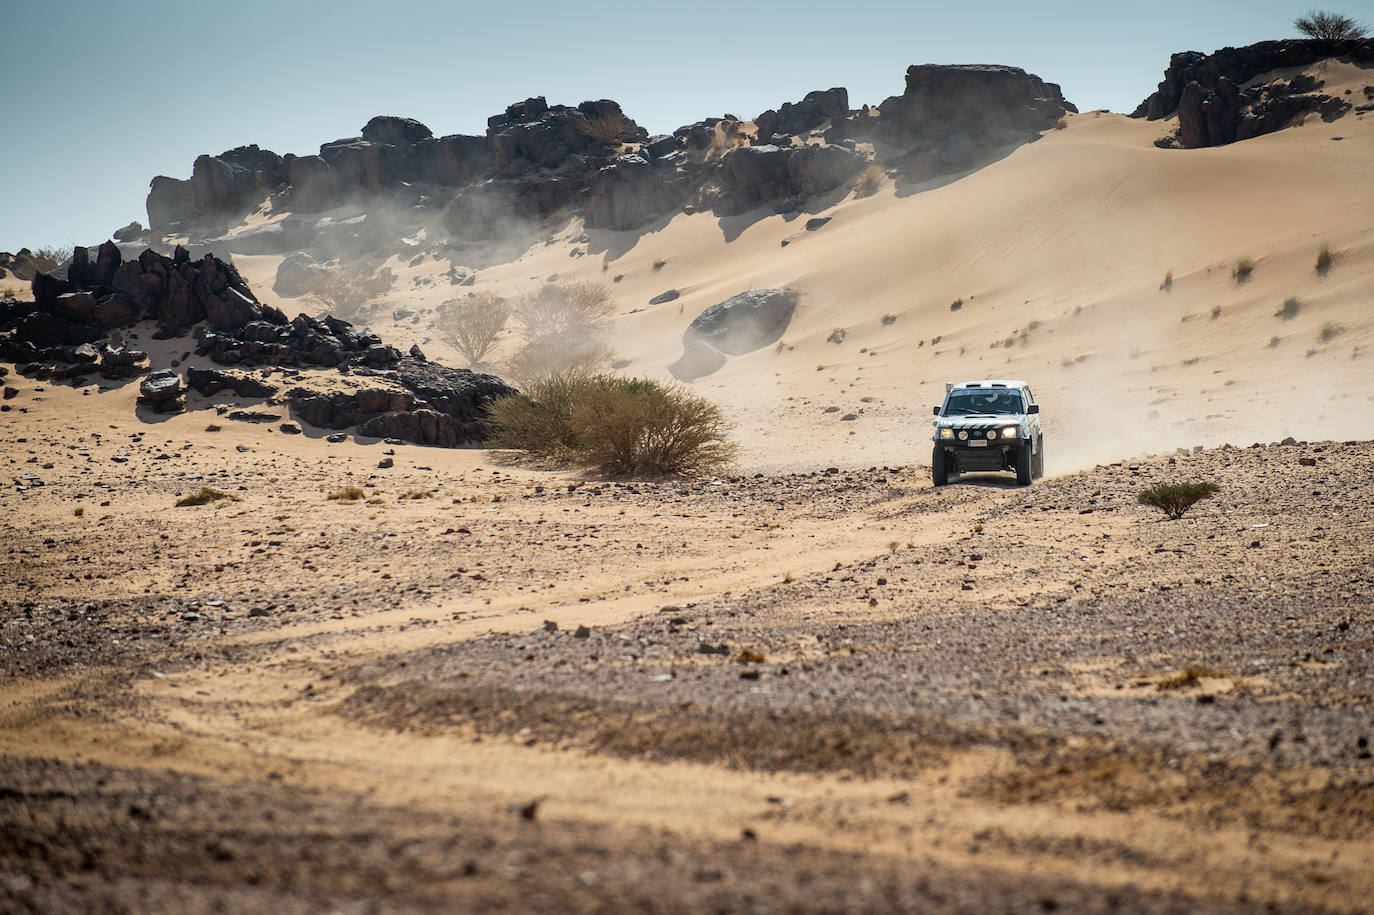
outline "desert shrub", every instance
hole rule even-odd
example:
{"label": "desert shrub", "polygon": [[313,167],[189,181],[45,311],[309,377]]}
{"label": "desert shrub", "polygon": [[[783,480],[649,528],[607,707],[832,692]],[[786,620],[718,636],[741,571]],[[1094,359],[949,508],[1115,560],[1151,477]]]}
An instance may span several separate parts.
{"label": "desert shrub", "polygon": [[62,246],[44,246],[34,249],[32,253],[35,268],[43,272],[49,272],[57,268],[71,256],[71,248]]}
{"label": "desert shrub", "polygon": [[1272,336],[1268,344],[1269,348],[1277,348],[1281,342],[1280,337],[1276,336]]}
{"label": "desert shrub", "polygon": [[617,306],[610,290],[602,284],[587,282],[546,286],[537,293],[524,295],[514,305],[513,314],[522,329],[525,343],[506,363],[506,371],[522,387],[555,374],[590,374],[606,369],[614,358],[614,351],[606,342],[609,318]]}
{"label": "desert shrub", "polygon": [[1061,116],[1054,124],[1054,129],[1059,130],[1067,129],[1068,123],[1067,119],[1065,116]]}
{"label": "desert shrub", "polygon": [[222,500],[241,501],[240,497],[203,486],[198,492],[185,496],[175,502],[175,507],[196,506]]}
{"label": "desert shrub", "polygon": [[1254,269],[1255,265],[1253,259],[1247,256],[1237,260],[1233,268],[1233,278],[1238,282],[1244,282],[1248,280]]}
{"label": "desert shrub", "polygon": [[435,328],[439,337],[455,349],[472,365],[480,363],[492,346],[497,336],[504,328],[512,312],[512,307],[506,300],[488,291],[482,291],[465,300],[451,300],[439,315]]}
{"label": "desert shrub", "polygon": [[1324,243],[1320,248],[1314,266],[1315,271],[1320,274],[1324,274],[1328,272],[1336,259],[1336,254],[1331,248],[1329,244]]}
{"label": "desert shrub", "polygon": [[860,174],[854,185],[854,192],[856,197],[865,197],[873,195],[879,189],[883,175],[883,170],[876,164],[869,164]]}
{"label": "desert shrub", "polygon": [[1173,270],[1167,271],[1165,276],[1159,287],[1161,291],[1171,291],[1173,284]]}
{"label": "desert shrub", "polygon": [[1280,307],[1279,311],[1275,313],[1275,317],[1280,317],[1285,320],[1290,320],[1296,317],[1301,310],[1302,304],[1300,300],[1294,296],[1287,297]]}
{"label": "desert shrub", "polygon": [[1327,11],[1312,10],[1306,15],[1295,18],[1293,25],[1301,33],[1315,39],[1326,40],[1356,40],[1364,37],[1366,33],[1365,26],[1345,15]]}
{"label": "desert shrub", "polygon": [[827,338],[826,343],[839,344],[843,342],[847,335],[846,329],[842,327],[838,327],[833,329]]}
{"label": "desert shrub", "polygon": [[958,311],[964,306],[964,300],[960,297],[949,304],[949,310],[953,312]]}
{"label": "desert shrub", "polygon": [[602,146],[618,146],[634,137],[634,124],[630,119],[622,114],[612,112],[604,115],[589,117],[578,125],[578,131]]}
{"label": "desert shrub", "polygon": [[311,278],[304,299],[317,306],[321,312],[346,320],[354,318],[362,308],[392,289],[394,280],[389,272],[375,273],[362,264],[350,267],[340,266],[320,271]]}
{"label": "desert shrub", "polygon": [[898,315],[889,313],[890,314],[884,314],[881,319],[881,324],[884,326],[888,326],[895,323],[898,319]]}
{"label": "desert shrub", "polygon": [[1161,691],[1184,688],[1195,684],[1202,678],[1226,678],[1228,675],[1221,671],[1202,664],[1188,664],[1178,671],[1162,678],[1156,683],[1156,690]]}
{"label": "desert shrub", "polygon": [[1159,509],[1171,519],[1176,520],[1180,518],[1196,503],[1215,494],[1220,488],[1217,484],[1210,482],[1191,482],[1189,483],[1164,483],[1146,489],[1137,494],[1137,501],[1141,504]]}
{"label": "desert shrub", "polygon": [[1212,308],[1210,315],[1210,317],[1213,321],[1219,318],[1222,312],[1222,306],[1217,305]]}
{"label": "desert shrub", "polygon": [[1337,323],[1328,321],[1323,324],[1319,332],[1318,337],[1321,342],[1328,342],[1345,330],[1344,325]]}
{"label": "desert shrub", "polygon": [[652,268],[654,271],[658,271],[662,269],[666,265],[667,261],[666,259],[658,259],[653,262]]}
{"label": "desert shrub", "polygon": [[727,466],[734,456],[735,446],[726,439],[727,425],[718,406],[682,388],[645,379],[628,379],[606,375],[565,375],[553,375],[533,384],[523,393],[499,399],[487,408],[493,444],[583,464],[613,473],[648,476],[697,475]]}
{"label": "desert shrub", "polygon": [[330,493],[327,497],[328,500],[345,501],[356,501],[364,498],[365,494],[364,490],[356,486],[350,485]]}

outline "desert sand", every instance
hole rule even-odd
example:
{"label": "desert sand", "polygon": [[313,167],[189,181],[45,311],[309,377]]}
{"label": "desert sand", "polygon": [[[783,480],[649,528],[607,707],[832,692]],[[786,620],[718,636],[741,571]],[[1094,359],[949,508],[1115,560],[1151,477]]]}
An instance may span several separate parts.
{"label": "desert sand", "polygon": [[[469,252],[477,287],[511,294],[555,278],[610,283],[619,301],[614,336],[628,373],[664,379],[686,326],[702,309],[750,287],[794,286],[802,298],[781,345],[738,357],[691,387],[723,406],[742,448],[737,467],[716,479],[617,480],[490,450],[423,448],[231,420],[229,393],[150,423],[134,414],[137,383],[71,386],[6,375],[16,392],[0,415],[0,666],[0,899],[10,911],[545,911],[1100,911],[1365,911],[1374,895],[1373,612],[1369,538],[1374,529],[1374,225],[1374,123],[1356,113],[1209,150],[1156,149],[1169,124],[1088,111],[980,169],[924,185],[885,182],[866,198],[842,189],[791,216],[683,214],[639,234],[587,230],[575,219],[534,241]],[[1029,489],[992,474],[931,487],[928,419],[946,380],[1026,378],[1043,405],[1050,472]],[[399,284],[370,326],[391,343],[461,365],[428,328],[429,310],[457,293],[441,276],[449,260],[391,260]],[[1174,522],[1134,501],[1144,486],[1177,479],[1217,481],[1222,491]],[[270,292],[279,257],[235,258],[259,298],[294,314],[305,306]],[[1329,64],[1326,91],[1367,83],[1367,72]],[[157,366],[189,349],[185,340],[154,341],[140,337]],[[207,485],[234,498],[184,508],[173,502]],[[1313,269],[1322,243],[1339,253],[1329,272]],[[1294,318],[1275,315],[1290,295],[1302,302]],[[675,287],[677,302],[645,304]],[[402,303],[420,319],[391,320]]]}

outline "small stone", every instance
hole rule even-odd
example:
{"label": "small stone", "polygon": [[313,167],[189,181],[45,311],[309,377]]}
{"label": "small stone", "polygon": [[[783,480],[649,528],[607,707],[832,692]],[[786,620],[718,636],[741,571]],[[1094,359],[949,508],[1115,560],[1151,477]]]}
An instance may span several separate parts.
{"label": "small stone", "polygon": [[1298,463],[1302,466],[1306,466],[1311,467],[1316,465],[1317,461],[1315,457],[1299,457]]}
{"label": "small stone", "polygon": [[574,638],[583,639],[587,639],[590,637],[591,631],[586,625],[579,625],[574,634]]}
{"label": "small stone", "polygon": [[378,468],[383,469],[387,469],[394,466],[394,460],[389,457],[385,457],[378,462]]}
{"label": "small stone", "polygon": [[347,438],[346,433],[332,433],[326,437],[326,441],[330,443],[339,443],[344,442]]}
{"label": "small stone", "polygon": [[281,423],[280,430],[282,433],[295,435],[296,434],[301,434],[302,430],[298,424],[291,422]]}

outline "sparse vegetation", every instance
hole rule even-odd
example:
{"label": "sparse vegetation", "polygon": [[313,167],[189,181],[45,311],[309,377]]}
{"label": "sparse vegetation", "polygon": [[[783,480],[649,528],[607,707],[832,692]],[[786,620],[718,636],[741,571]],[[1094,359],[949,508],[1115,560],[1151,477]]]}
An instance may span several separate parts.
{"label": "sparse vegetation", "polygon": [[899,317],[895,314],[889,314],[891,313],[882,315],[881,322],[882,326],[888,326],[895,323]]}
{"label": "sparse vegetation", "polygon": [[654,261],[652,268],[655,271],[660,271],[667,263],[667,259],[659,259]]}
{"label": "sparse vegetation", "polygon": [[1159,287],[1161,291],[1168,292],[1172,290],[1173,284],[1173,271],[1169,269]]}
{"label": "sparse vegetation", "polygon": [[960,297],[949,304],[949,311],[954,312],[960,310],[964,304],[964,300]]}
{"label": "sparse vegetation", "polygon": [[1344,325],[1334,322],[1327,321],[1323,324],[1318,335],[1320,342],[1329,342],[1345,330]]}
{"label": "sparse vegetation", "polygon": [[841,344],[847,336],[846,328],[838,327],[833,329],[827,338],[826,343]]}
{"label": "sparse vegetation", "polygon": [[860,174],[854,185],[854,192],[856,197],[865,197],[873,195],[879,189],[883,175],[881,167],[876,164],[869,164]]}
{"label": "sparse vegetation", "polygon": [[44,246],[34,249],[32,253],[35,267],[42,272],[49,272],[57,268],[71,256],[71,247],[57,246]]}
{"label": "sparse vegetation", "polygon": [[492,444],[595,467],[611,473],[651,476],[704,474],[720,469],[732,460],[736,447],[726,439],[727,426],[718,406],[680,387],[643,379],[626,379],[608,375],[556,374],[532,383],[524,393],[499,399],[489,407],[488,417],[495,431]]}
{"label": "sparse vegetation", "polygon": [[1229,677],[1226,673],[1202,664],[1188,664],[1178,671],[1160,679],[1156,684],[1156,690],[1165,691],[1183,688],[1197,684],[1202,678],[1223,679]]}
{"label": "sparse vegetation", "polygon": [[1209,498],[1221,489],[1217,484],[1211,482],[1160,483],[1137,494],[1137,502],[1163,511],[1172,520],[1178,520],[1195,504],[1202,499]]}
{"label": "sparse vegetation", "polygon": [[578,131],[600,145],[616,147],[633,138],[634,134],[634,124],[629,118],[622,114],[612,112],[604,115],[588,117],[578,125]]}
{"label": "sparse vegetation", "polygon": [[1337,254],[1331,248],[1329,244],[1323,243],[1319,250],[1315,263],[1314,268],[1319,275],[1325,275],[1331,268],[1335,261]]}
{"label": "sparse vegetation", "polygon": [[1255,265],[1253,259],[1247,256],[1237,260],[1233,268],[1232,274],[1237,283],[1243,283],[1249,279],[1254,269]]}
{"label": "sparse vegetation", "polygon": [[514,305],[513,314],[522,328],[526,343],[506,363],[507,373],[523,387],[555,374],[593,374],[607,368],[615,357],[614,350],[605,342],[609,318],[617,306],[610,290],[601,283],[583,283],[549,284],[535,294],[522,296]]}
{"label": "sparse vegetation", "polygon": [[1280,343],[1280,336],[1272,336],[1267,347],[1272,348],[1277,348]]}
{"label": "sparse vegetation", "polygon": [[85,513],[85,507],[76,507],[73,512],[75,517],[83,517]]}
{"label": "sparse vegetation", "polygon": [[435,498],[435,494],[427,490],[421,490],[417,489],[407,491],[401,494],[398,498],[400,500],[417,500]]}
{"label": "sparse vegetation", "polygon": [[1297,17],[1293,22],[1294,27],[1303,34],[1311,38],[1330,41],[1347,40],[1357,40],[1366,36],[1366,26],[1345,15],[1328,11],[1313,10],[1304,16]]}
{"label": "sparse vegetation", "polygon": [[219,424],[211,423],[206,426],[205,431],[208,432],[219,432],[222,428]]}
{"label": "sparse vegetation", "polygon": [[1284,300],[1279,310],[1274,315],[1285,320],[1290,320],[1296,317],[1300,312],[1302,305],[1301,301],[1295,296],[1290,296]]}
{"label": "sparse vegetation", "polygon": [[1068,123],[1067,117],[1062,116],[1054,123],[1054,129],[1059,130],[1067,129]]}
{"label": "sparse vegetation", "polygon": [[480,364],[505,326],[512,312],[512,306],[503,298],[489,291],[481,291],[466,299],[448,301],[434,327],[438,336],[461,354],[472,365]]}
{"label": "sparse vegetation", "polygon": [[1220,316],[1222,312],[1222,308],[1220,305],[1216,305],[1211,309],[1210,318],[1215,321]]}
{"label": "sparse vegetation", "polygon": [[334,491],[327,495],[327,500],[342,501],[355,501],[363,499],[365,495],[364,490],[357,486],[350,485]]}
{"label": "sparse vegetation", "polygon": [[304,298],[323,312],[345,320],[355,318],[363,308],[388,292],[394,284],[394,279],[389,272],[375,273],[362,264],[350,267],[339,266],[319,272],[310,281]]}
{"label": "sparse vegetation", "polygon": [[196,506],[223,500],[241,501],[240,497],[219,491],[209,487],[203,487],[198,491],[175,501],[175,507]]}

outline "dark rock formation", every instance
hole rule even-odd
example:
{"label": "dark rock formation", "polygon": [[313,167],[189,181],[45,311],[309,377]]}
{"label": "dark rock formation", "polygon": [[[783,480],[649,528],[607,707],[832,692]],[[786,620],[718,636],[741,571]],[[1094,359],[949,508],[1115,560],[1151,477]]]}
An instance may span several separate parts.
{"label": "dark rock formation", "polygon": [[1341,116],[1352,106],[1342,99],[1313,91],[1322,87],[1314,77],[1299,75],[1288,81],[1274,81],[1261,85],[1245,85],[1280,68],[1305,67],[1329,57],[1344,57],[1361,64],[1374,64],[1374,39],[1335,42],[1307,38],[1263,42],[1240,48],[1224,48],[1209,56],[1196,51],[1174,54],[1159,88],[1138,107],[1132,116],[1158,119],[1178,113],[1177,135],[1157,141],[1157,145],[1196,148],[1222,145],[1258,136],[1290,126],[1299,115],[1316,114],[1329,121]]}
{"label": "dark rock formation", "polygon": [[515,391],[496,377],[438,365],[411,358],[403,358],[391,372],[360,371],[356,374],[386,379],[405,389],[378,386],[350,392],[320,392],[302,388],[292,389],[286,396],[293,416],[316,427],[336,430],[356,426],[356,434],[380,438],[395,438],[420,444],[453,447],[481,441],[486,404]]}
{"label": "dark rock formation", "polygon": [[867,162],[862,156],[842,145],[805,145],[793,150],[788,160],[788,170],[790,183],[797,193],[806,196],[827,192],[839,186],[864,168]]}
{"label": "dark rock formation", "polygon": [[207,397],[226,390],[242,397],[258,399],[270,398],[277,393],[277,388],[252,375],[212,369],[188,368],[186,382],[188,387]]}
{"label": "dark rock formation", "polygon": [[589,183],[586,211],[586,226],[622,230],[635,229],[654,219],[678,209],[692,191],[686,176],[671,164],[657,164],[639,155],[623,155],[617,157],[593,176]]}
{"label": "dark rock formation", "polygon": [[362,139],[368,142],[399,147],[411,146],[432,137],[432,132],[427,126],[413,119],[391,116],[377,116],[368,121],[361,131]]}
{"label": "dark rock formation", "polygon": [[317,263],[310,255],[300,252],[285,257],[278,268],[273,286],[273,292],[280,297],[298,297],[308,292],[315,278],[324,272],[325,268]]}
{"label": "dark rock formation", "polygon": [[1225,78],[1238,87],[1263,74],[1283,67],[1305,67],[1320,60],[1333,57],[1348,58],[1355,63],[1374,64],[1374,38],[1352,41],[1327,41],[1312,39],[1291,39],[1260,42],[1249,46],[1223,48],[1210,55],[1195,51],[1174,53],[1157,90],[1142,102],[1131,116],[1155,120],[1171,116],[1178,110],[1185,90],[1190,83],[1197,82],[1204,89],[1215,90],[1220,79]]}
{"label": "dark rock formation", "polygon": [[180,376],[174,370],[164,369],[149,373],[140,384],[140,395],[137,400],[137,404],[159,413],[178,412],[184,408],[183,390]]}
{"label": "dark rock formation", "polygon": [[849,116],[848,95],[846,88],[834,88],[827,90],[818,90],[808,93],[800,103],[784,103],[779,109],[766,111],[754,118],[758,137],[766,140],[776,135],[795,136],[826,128],[829,122],[845,119]]}
{"label": "dark rock formation", "polygon": [[723,202],[725,211],[740,212],[764,201],[789,196],[792,192],[789,164],[793,149],[771,145],[737,147],[721,159],[720,178],[725,195]]}

